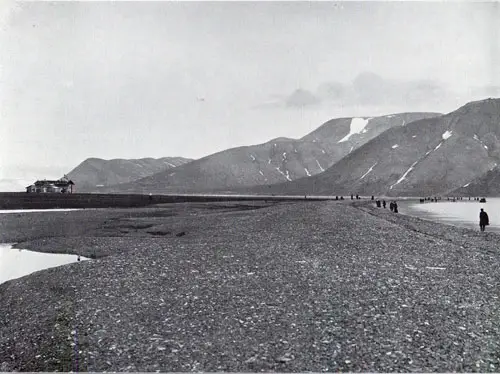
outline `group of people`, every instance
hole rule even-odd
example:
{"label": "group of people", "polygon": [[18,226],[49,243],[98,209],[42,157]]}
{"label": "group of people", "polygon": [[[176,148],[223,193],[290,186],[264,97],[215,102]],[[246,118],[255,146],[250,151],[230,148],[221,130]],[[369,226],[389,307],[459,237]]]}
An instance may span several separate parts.
{"label": "group of people", "polygon": [[[391,212],[398,213],[398,206],[396,201],[391,201],[389,205]],[[376,206],[380,208],[381,207],[386,208],[386,201],[384,200],[381,202],[380,200],[376,200]]]}

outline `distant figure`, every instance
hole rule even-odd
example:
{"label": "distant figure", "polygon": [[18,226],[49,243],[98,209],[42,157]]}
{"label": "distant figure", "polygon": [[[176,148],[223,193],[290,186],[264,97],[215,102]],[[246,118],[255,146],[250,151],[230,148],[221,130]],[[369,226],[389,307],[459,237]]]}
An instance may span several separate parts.
{"label": "distant figure", "polygon": [[381,206],[381,201],[379,200],[376,201],[376,205],[379,209]]}
{"label": "distant figure", "polygon": [[150,193],[149,196],[149,201],[152,201],[152,193]]}
{"label": "distant figure", "polygon": [[372,194],[371,199],[372,200],[374,200],[374,196]]}
{"label": "distant figure", "polygon": [[394,213],[398,213],[398,207],[397,202],[394,202]]}
{"label": "distant figure", "polygon": [[382,203],[384,210],[386,207],[386,202],[384,199]]}
{"label": "distant figure", "polygon": [[357,200],[360,199],[358,194],[356,194],[356,198]]}
{"label": "distant figure", "polygon": [[335,200],[339,200],[338,195],[337,197],[336,195]]}
{"label": "distant figure", "polygon": [[352,193],[351,195],[351,200],[355,199],[354,198],[354,195]]}
{"label": "distant figure", "polygon": [[489,226],[489,218],[486,212],[481,207],[480,211],[479,220],[480,229],[481,231],[485,231],[485,228],[488,224]]}
{"label": "distant figure", "polygon": [[394,202],[391,201],[390,204],[390,209],[392,213],[394,209]]}
{"label": "distant figure", "polygon": [[78,255],[77,260],[78,261],[80,261],[80,255]]}
{"label": "distant figure", "polygon": [[343,195],[342,197],[341,195],[340,200],[344,200]]}

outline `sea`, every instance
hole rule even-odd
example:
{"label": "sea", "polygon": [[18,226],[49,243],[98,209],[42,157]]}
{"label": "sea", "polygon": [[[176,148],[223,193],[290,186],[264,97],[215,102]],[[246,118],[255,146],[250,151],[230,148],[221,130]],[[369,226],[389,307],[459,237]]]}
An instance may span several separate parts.
{"label": "sea", "polygon": [[441,200],[437,202],[426,201],[422,204],[417,201],[404,201],[398,202],[399,211],[402,213],[428,220],[454,225],[460,227],[472,228],[479,230],[479,215],[481,207],[488,214],[490,225],[486,227],[486,231],[500,232],[500,198],[486,198],[486,203],[465,199],[455,201]]}

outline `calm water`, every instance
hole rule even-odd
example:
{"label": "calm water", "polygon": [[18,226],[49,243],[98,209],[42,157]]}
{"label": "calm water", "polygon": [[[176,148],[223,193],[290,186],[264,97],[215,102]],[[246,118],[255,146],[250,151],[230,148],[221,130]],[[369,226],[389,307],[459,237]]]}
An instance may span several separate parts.
{"label": "calm water", "polygon": [[489,217],[490,225],[485,229],[488,231],[500,232],[500,198],[487,198],[487,203],[480,203],[477,201],[471,201],[465,200],[453,202],[443,201],[435,203],[426,201],[425,203],[409,203],[403,202],[399,203],[401,212],[407,214],[430,220],[438,221],[456,226],[472,228],[479,230],[479,214],[481,207],[485,210]]}
{"label": "calm water", "polygon": [[42,212],[54,212],[67,211],[82,210],[80,209],[14,209],[10,210],[0,210],[0,214],[17,213],[23,213]]}
{"label": "calm water", "polygon": [[[11,244],[0,244],[0,284],[8,280],[19,278],[37,271],[53,267],[69,264],[77,261],[77,255],[57,254],[50,254],[20,249],[14,249]],[[89,259],[81,257],[81,261]]]}

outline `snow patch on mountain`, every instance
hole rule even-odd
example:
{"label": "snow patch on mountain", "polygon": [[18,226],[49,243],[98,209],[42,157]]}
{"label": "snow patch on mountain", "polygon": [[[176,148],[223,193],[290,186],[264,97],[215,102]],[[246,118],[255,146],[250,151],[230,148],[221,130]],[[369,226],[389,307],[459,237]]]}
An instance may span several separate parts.
{"label": "snow patch on mountain", "polygon": [[369,122],[370,119],[358,118],[352,118],[350,126],[350,130],[348,134],[337,143],[339,143],[347,141],[352,135],[361,133]]}
{"label": "snow patch on mountain", "polygon": [[397,144],[394,145],[390,148],[394,149],[399,147],[399,145]]}
{"label": "snow patch on mountain", "polygon": [[364,177],[370,173],[377,164],[379,162],[377,162],[372,166],[371,166],[367,172],[361,176],[360,180],[364,178]]}
{"label": "snow patch on mountain", "polygon": [[452,132],[448,130],[446,131],[442,134],[443,141],[444,140],[445,140],[452,136]]}
{"label": "snow patch on mountain", "polygon": [[390,189],[393,189],[393,187],[402,182],[406,177],[413,169],[418,162],[418,160],[414,162],[409,168],[402,176],[397,182],[390,186]]}
{"label": "snow patch on mountain", "polygon": [[175,165],[167,161],[164,161],[164,163],[172,167],[177,167]]}
{"label": "snow patch on mountain", "polygon": [[483,144],[483,146],[486,150],[487,149],[489,148],[487,146]]}
{"label": "snow patch on mountain", "polygon": [[311,175],[308,169],[306,168],[304,168],[305,171],[307,176],[311,176]]}
{"label": "snow patch on mountain", "polygon": [[250,159],[251,157],[252,161],[256,161],[256,159],[251,153],[250,155]]}
{"label": "snow patch on mountain", "polygon": [[435,148],[434,150],[436,151],[436,150],[440,148],[443,143],[442,140]]}
{"label": "snow patch on mountain", "polygon": [[276,170],[281,174],[289,181],[291,181],[291,179],[290,179],[288,170],[286,170],[286,175],[283,171],[282,172],[278,166],[276,169]]}
{"label": "snow patch on mountain", "polygon": [[263,172],[260,170],[259,169],[259,173],[263,176],[264,176]]}
{"label": "snow patch on mountain", "polygon": [[464,188],[469,186],[470,184],[470,182],[462,186]]}
{"label": "snow patch on mountain", "polygon": [[417,136],[418,135],[413,135],[412,138],[416,138]]}
{"label": "snow patch on mountain", "polygon": [[322,172],[324,171],[323,167],[322,167],[317,159],[316,158],[316,162],[318,166]]}

